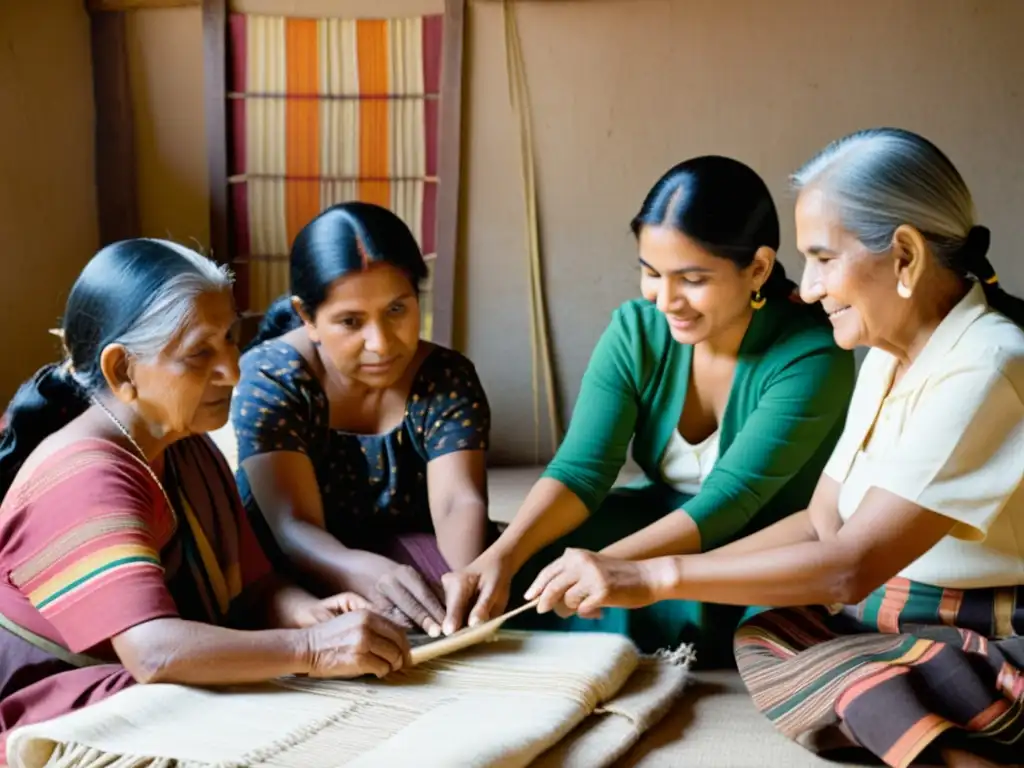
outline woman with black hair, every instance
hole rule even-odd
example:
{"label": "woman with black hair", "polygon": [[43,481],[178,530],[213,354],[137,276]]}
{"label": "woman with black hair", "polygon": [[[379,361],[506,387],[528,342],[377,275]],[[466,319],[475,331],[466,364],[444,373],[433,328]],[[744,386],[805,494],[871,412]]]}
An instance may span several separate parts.
{"label": "woman with black hair", "polygon": [[443,573],[470,563],[482,552],[492,531],[487,519],[485,457],[490,424],[489,404],[471,361],[456,352],[421,340],[418,289],[428,270],[412,233],[397,215],[377,205],[355,202],[331,206],[299,231],[290,258],[291,292],[274,303],[241,363],[241,380],[231,408],[240,464],[237,476],[243,499],[266,548],[280,565],[323,592],[354,591],[399,623],[438,635],[444,615],[439,585]]}
{"label": "woman with black hair", "polygon": [[320,600],[275,576],[248,523],[229,469],[206,433],[227,423],[232,389],[238,378],[238,352],[232,333],[236,319],[229,278],[223,269],[193,251],[169,242],[141,239],[110,244],[91,259],[71,290],[61,327],[67,360],[45,367],[21,387],[7,409],[0,445],[0,707],[0,752],[10,729],[85,706],[137,682],[164,682],[207,686],[262,681],[290,674],[347,677],[368,673],[383,675],[402,666],[409,649],[404,633],[351,593]]}
{"label": "woman with black hair", "polygon": [[735,638],[736,663],[756,705],[781,733],[814,752],[857,759],[867,756],[895,768],[916,765],[970,766],[1019,765],[1024,754],[1024,300],[1003,289],[989,255],[990,231],[978,223],[972,193],[949,157],[925,137],[896,127],[861,130],[830,143],[795,173],[797,242],[806,257],[800,295],[825,309],[839,347],[868,346],[841,436],[806,506],[778,523],[714,552],[628,561],[573,549],[543,570],[526,595],[539,598],[538,611],[559,605],[589,614],[606,606],[640,607],[656,601],[706,600],[729,604],[771,606],[745,621]]}
{"label": "woman with black hair", "polygon": [[[671,168],[652,188],[631,225],[639,245],[641,298],[618,308],[590,360],[566,439],[502,537],[469,567],[446,577],[446,631],[501,613],[515,574],[517,600],[538,571],[569,547],[602,551],[629,560],[711,550],[804,507],[840,432],[854,383],[854,357],[836,346],[824,314],[793,299],[794,287],[775,258],[781,240],[775,206],[763,180],[748,166],[726,157],[708,156],[691,159]],[[607,610],[601,621],[542,617],[539,626],[627,633],[647,649],[697,641],[699,658],[708,665],[730,660],[731,637],[740,611],[675,601],[632,612]],[[638,486],[612,490],[630,445],[645,478]]]}

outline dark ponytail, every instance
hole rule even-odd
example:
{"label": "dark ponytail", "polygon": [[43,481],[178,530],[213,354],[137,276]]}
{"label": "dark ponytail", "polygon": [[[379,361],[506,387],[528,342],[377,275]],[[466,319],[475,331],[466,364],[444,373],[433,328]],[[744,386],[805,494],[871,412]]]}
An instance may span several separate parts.
{"label": "dark ponytail", "polygon": [[995,270],[987,256],[991,238],[990,230],[983,226],[973,226],[969,232],[966,239],[958,250],[948,260],[951,267],[965,276],[979,282],[983,287],[988,304],[1024,329],[1024,300],[1005,291],[1001,286]]}
{"label": "dark ponytail", "polygon": [[32,378],[22,384],[11,401],[4,416],[4,428],[0,436],[0,496],[5,496],[26,458],[47,436],[58,430],[85,411],[90,402],[84,391],[75,381],[67,364],[50,364],[40,369]]}
{"label": "dark ponytail", "polygon": [[784,267],[778,259],[776,259],[768,278],[762,287],[761,292],[764,297],[772,299],[798,298],[798,285],[788,277]]}
{"label": "dark ponytail", "polygon": [[46,365],[20,387],[7,408],[0,440],[0,497],[5,496],[26,459],[45,438],[67,425],[89,407],[91,396],[107,386],[99,361],[104,349],[114,343],[122,344],[130,353],[139,356],[158,354],[180,331],[198,293],[229,290],[231,282],[226,272],[208,259],[180,245],[163,241],[138,239],[115,243],[99,251],[88,263],[72,287],[66,306],[61,330],[67,360],[62,363]]}
{"label": "dark ponytail", "polygon": [[277,338],[302,325],[302,320],[294,308],[291,296],[286,294],[276,299],[267,309],[261,320],[256,334],[246,347],[247,350],[272,339]]}
{"label": "dark ponytail", "polygon": [[[758,249],[765,246],[777,252],[780,245],[780,227],[776,207],[766,184],[754,170],[737,160],[719,156],[703,156],[687,160],[669,169],[655,184],[646,197],[639,212],[631,222],[631,229],[638,238],[643,226],[667,226],[683,234],[717,257],[727,259],[743,270],[751,264]],[[773,268],[760,292],[768,299],[787,297],[795,291],[796,285],[786,277],[784,266],[776,259]]]}
{"label": "dark ponytail", "polygon": [[309,316],[313,317],[326,299],[334,281],[349,274],[362,271],[374,263],[388,263],[404,273],[417,293],[428,273],[426,263],[411,230],[396,214],[378,205],[361,202],[346,202],[329,207],[306,225],[295,238],[290,255],[290,295],[278,298],[267,310],[254,339],[246,349],[277,337],[303,324],[292,304],[291,297],[297,298]]}

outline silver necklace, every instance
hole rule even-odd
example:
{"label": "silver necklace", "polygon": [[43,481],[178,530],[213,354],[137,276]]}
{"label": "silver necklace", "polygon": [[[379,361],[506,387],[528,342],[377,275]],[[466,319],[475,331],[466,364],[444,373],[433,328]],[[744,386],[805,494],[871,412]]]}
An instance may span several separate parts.
{"label": "silver necklace", "polygon": [[173,519],[177,518],[175,508],[163,484],[147,460],[145,453],[122,422],[105,406],[97,398],[93,397],[92,402],[106,415],[137,451],[136,459],[143,465],[163,495],[169,512]]}

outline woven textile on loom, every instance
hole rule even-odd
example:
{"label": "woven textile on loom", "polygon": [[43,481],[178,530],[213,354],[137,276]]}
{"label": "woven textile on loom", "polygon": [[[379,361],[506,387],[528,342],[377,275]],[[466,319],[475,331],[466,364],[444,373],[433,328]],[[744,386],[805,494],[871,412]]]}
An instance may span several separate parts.
{"label": "woven textile on loom", "polygon": [[686,648],[672,656],[641,659],[629,639],[609,634],[501,632],[495,640],[396,674],[386,680],[326,681],[293,678],[261,686],[215,691],[169,685],[135,686],[97,704],[53,720],[16,729],[8,738],[7,757],[11,768],[181,768],[252,766],[256,768],[384,768],[412,764],[422,768],[513,768],[530,765],[539,768],[600,768],[620,757],[678,699],[687,679],[689,660]]}
{"label": "woven textile on loom", "polygon": [[[230,14],[229,94],[231,218],[239,308],[259,313],[288,288],[288,252],[297,232],[323,209],[336,203],[354,200],[377,203],[395,212],[411,229],[432,268],[435,240],[439,136],[439,111],[443,17],[439,15],[387,20],[306,19]],[[422,300],[424,315],[423,337],[430,338],[430,279]]]}

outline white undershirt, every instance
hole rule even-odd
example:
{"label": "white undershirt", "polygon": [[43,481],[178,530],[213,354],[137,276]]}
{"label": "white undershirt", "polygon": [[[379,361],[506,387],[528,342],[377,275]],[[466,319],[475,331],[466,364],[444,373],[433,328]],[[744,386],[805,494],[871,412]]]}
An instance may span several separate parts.
{"label": "white undershirt", "polygon": [[678,429],[674,429],[661,460],[660,467],[663,481],[680,493],[695,495],[700,491],[703,483],[713,468],[719,454],[719,434],[717,430],[697,445],[692,445],[683,438]]}

